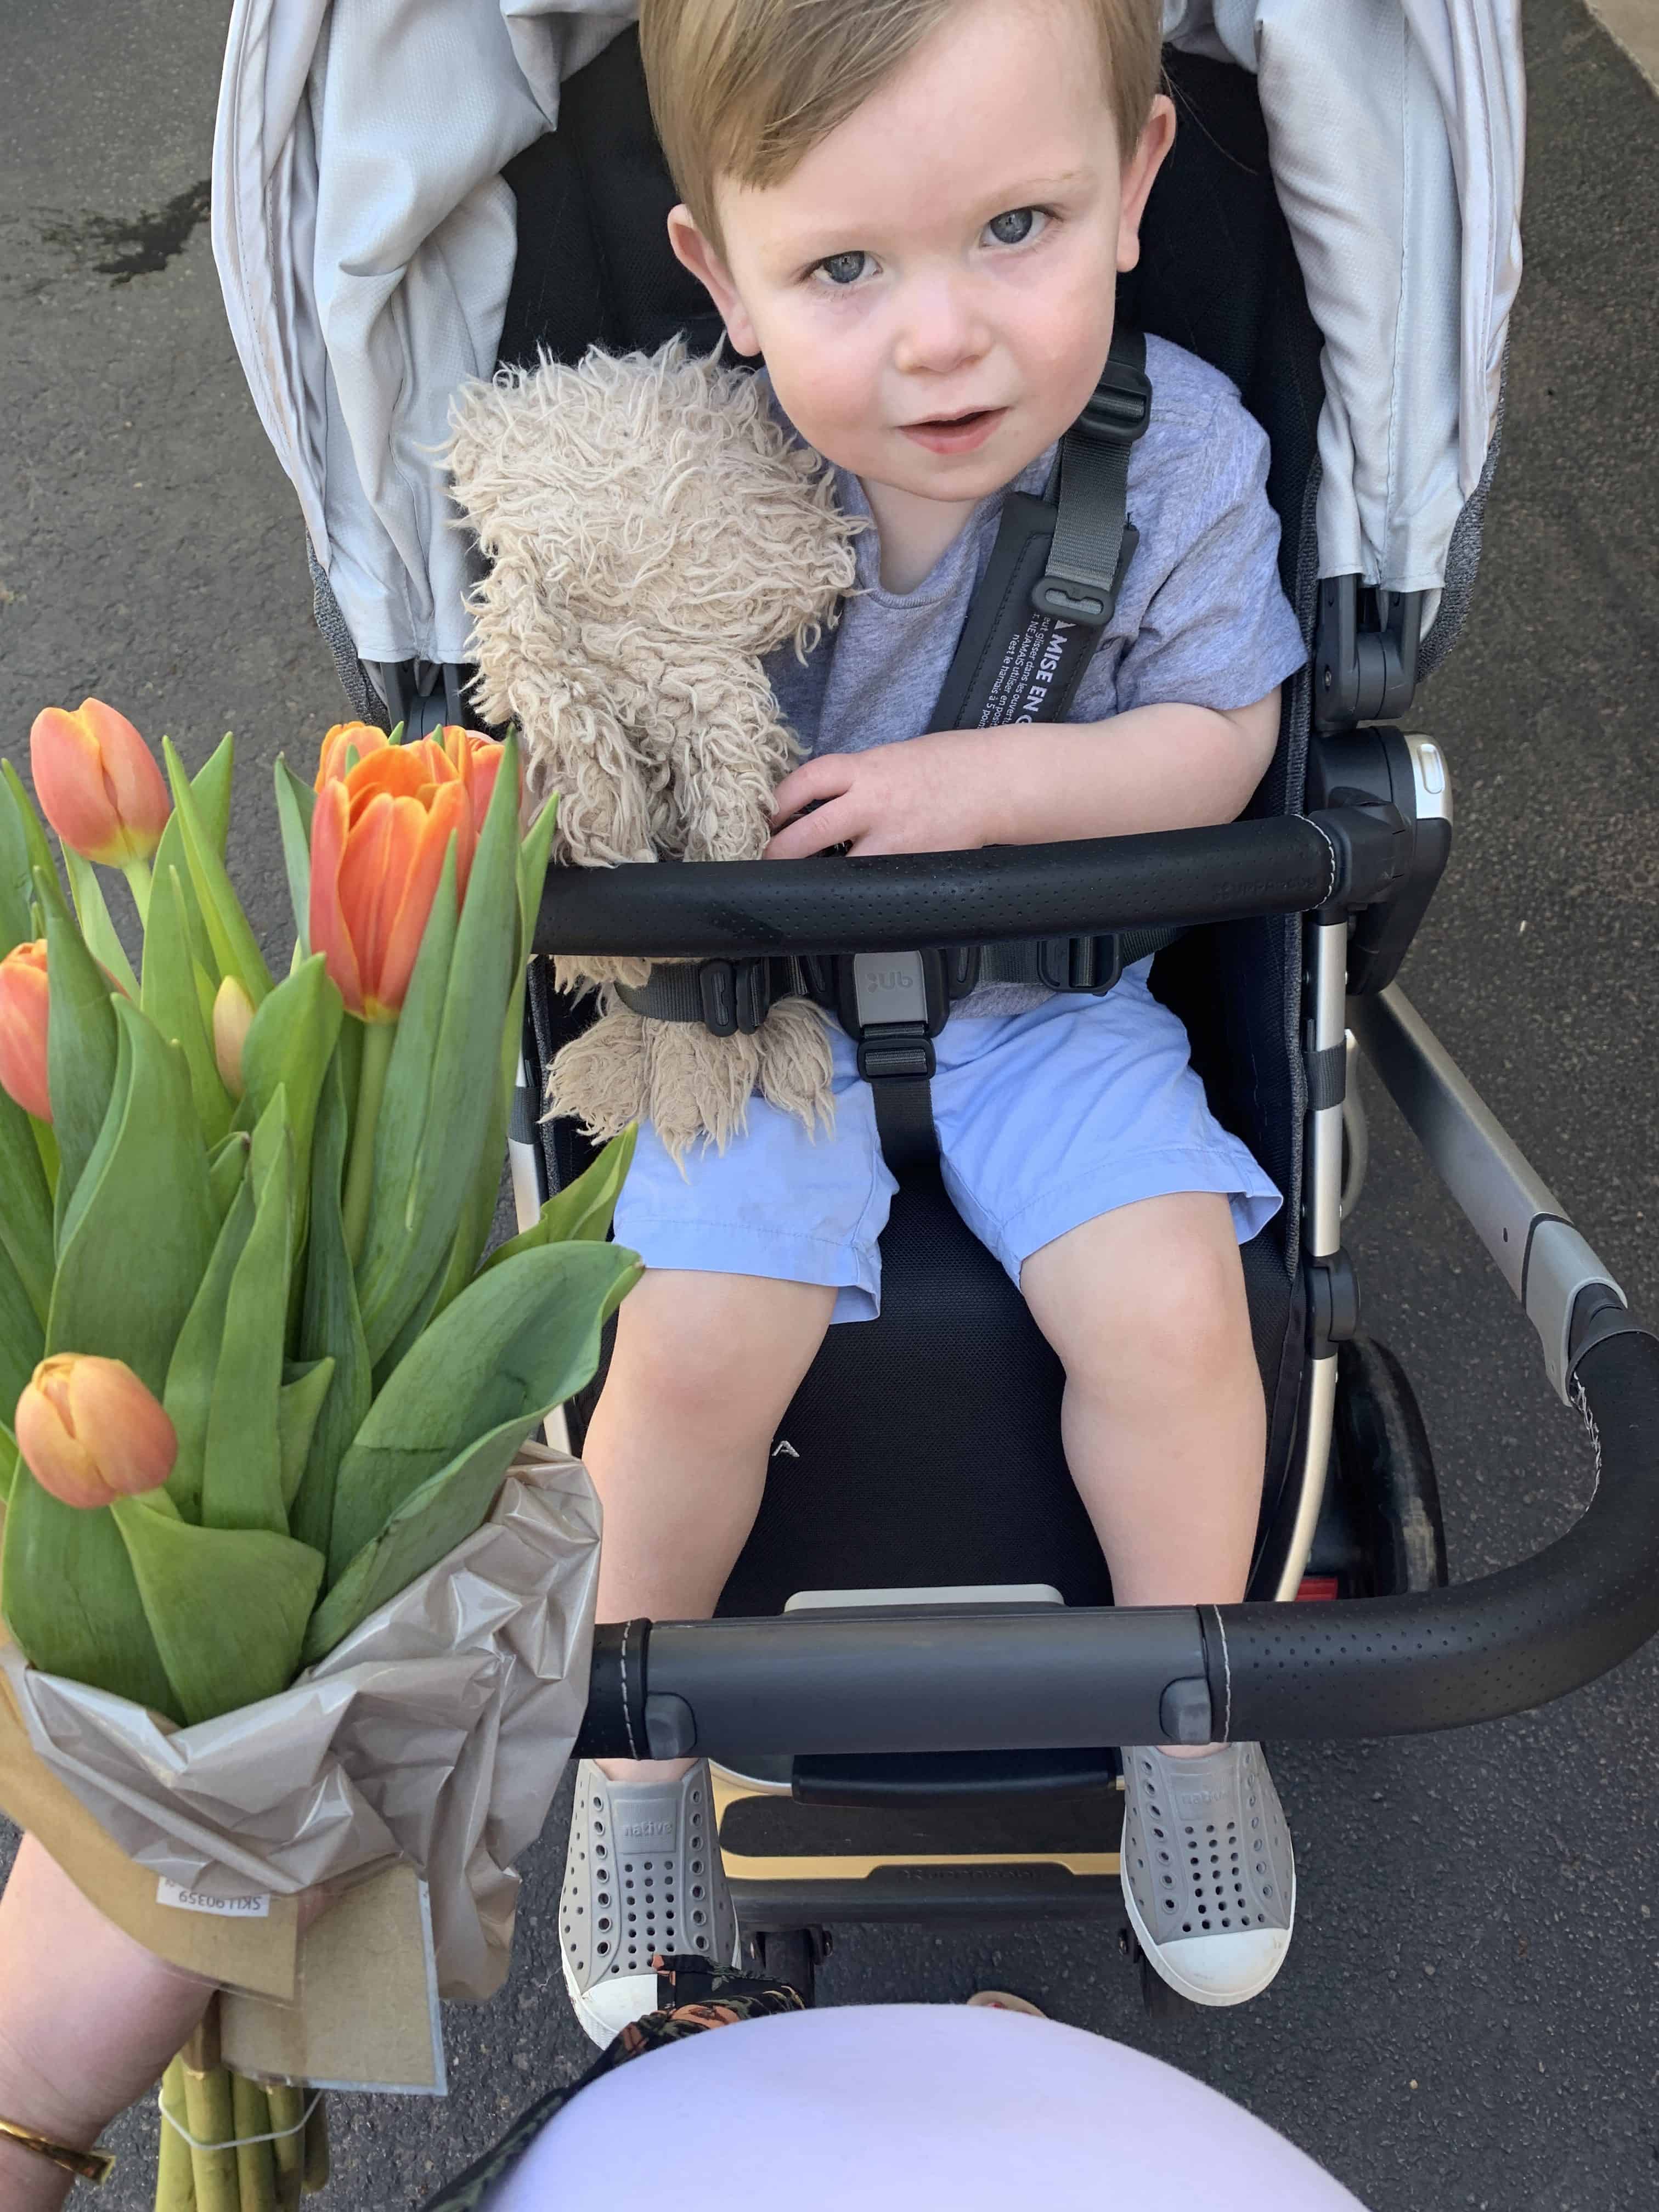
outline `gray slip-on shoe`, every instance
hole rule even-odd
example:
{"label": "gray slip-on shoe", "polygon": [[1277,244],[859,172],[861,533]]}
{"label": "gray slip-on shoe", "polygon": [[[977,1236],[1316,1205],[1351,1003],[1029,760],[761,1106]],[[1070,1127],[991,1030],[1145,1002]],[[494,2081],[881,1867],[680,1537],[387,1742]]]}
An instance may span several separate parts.
{"label": "gray slip-on shoe", "polygon": [[1121,1853],[1122,1893],[1137,1937],[1153,1969],[1182,1996],[1200,2005],[1224,2006],[1245,2002],[1264,1990],[1278,1972],[1290,1945],[1295,1911],[1295,1858],[1283,1811],[1259,1743],[1226,1745],[1196,1757],[1176,1758],[1153,1747],[1123,1749],[1126,1799]]}
{"label": "gray slip-on shoe", "polygon": [[589,1760],[578,1766],[560,1918],[562,1961],[572,2003],[589,2038],[603,2047],[625,2026],[655,2008],[658,1996],[653,1955],[704,1955],[724,1966],[739,1963],[739,1937],[717,1839],[708,1766],[701,1760],[679,1779],[670,1783],[614,1783]]}

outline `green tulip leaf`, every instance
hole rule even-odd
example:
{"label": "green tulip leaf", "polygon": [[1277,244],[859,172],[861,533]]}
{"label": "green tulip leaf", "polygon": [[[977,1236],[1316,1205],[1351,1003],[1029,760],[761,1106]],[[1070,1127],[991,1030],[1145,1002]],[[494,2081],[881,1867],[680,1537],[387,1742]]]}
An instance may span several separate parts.
{"label": "green tulip leaf", "polygon": [[[0,1422],[0,1517],[9,1504],[19,1455],[15,1437],[4,1422]],[[0,1522],[0,1538],[3,1535],[3,1523]]]}
{"label": "green tulip leaf", "polygon": [[40,1670],[111,1692],[177,1721],[184,1717],[160,1656],[125,1546],[109,1509],[80,1510],[65,1505],[44,1490],[20,1456],[5,1516],[3,1587],[5,1620],[24,1656]]}
{"label": "green tulip leaf", "polygon": [[516,1452],[536,1425],[536,1415],[519,1416],[490,1431],[434,1473],[395,1511],[381,1532],[353,1559],[313,1614],[302,1653],[302,1664],[316,1664],[366,1618],[451,1553],[483,1522]]}
{"label": "green tulip leaf", "polygon": [[[196,815],[222,860],[227,849],[234,770],[234,742],[228,735],[191,781]],[[204,969],[213,963],[212,949],[191,884],[182,823],[175,808],[166,826],[152,864],[154,882],[157,886],[166,884],[170,872],[177,870],[185,889],[191,954]],[[143,981],[147,991],[149,984],[149,968],[154,941],[154,915],[144,944]]]}
{"label": "green tulip leaf", "polygon": [[[217,1237],[210,1261],[173,1348],[162,1399],[178,1438],[178,1453],[167,1490],[181,1515],[191,1522],[200,1522],[208,1432],[231,1286],[253,1226],[257,1205],[252,1177],[244,1170]],[[246,1160],[248,1139],[241,1137],[240,1158]]]}
{"label": "green tulip leaf", "polygon": [[451,1460],[501,1425],[527,1418],[532,1425],[590,1379],[598,1364],[602,1323],[639,1273],[636,1256],[612,1244],[562,1244],[524,1253],[476,1279],[420,1337],[378,1395],[338,1468],[330,1548],[331,1583],[337,1580],[407,1499]]}
{"label": "green tulip leaf", "polygon": [[255,1529],[219,1529],[195,1526],[143,1498],[121,1499],[110,1511],[131,1565],[183,1720],[192,1726],[276,1695],[293,1680],[324,1568],[321,1555],[283,1534]]}
{"label": "green tulip leaf", "polygon": [[216,1528],[264,1529],[285,1535],[288,1528],[278,1416],[283,1382],[290,1249],[293,1170],[287,1126],[285,1094],[279,1085],[253,1137],[249,1180],[256,1199],[253,1223],[229,1284],[206,1431],[202,1485],[202,1525]]}
{"label": "green tulip leaf", "polygon": [[258,1007],[244,1042],[241,1064],[245,1093],[238,1121],[251,1128],[264,1115],[279,1088],[284,1091],[295,1162],[295,1188],[301,1201],[295,1209],[294,1243],[296,1253],[304,1231],[312,1139],[319,1097],[344,1018],[343,1001],[319,953],[301,963]]}
{"label": "green tulip leaf", "polygon": [[608,1143],[583,1174],[545,1202],[536,1222],[489,1255],[483,1267],[487,1272],[520,1251],[561,1242],[604,1241],[609,1235],[617,1201],[632,1160],[637,1140],[637,1125],[631,1125]]}
{"label": "green tulip leaf", "polygon": [[[398,1041],[375,1138],[374,1195],[358,1279],[366,1339],[375,1362],[391,1346],[450,1249],[497,1104],[495,1084],[480,1080],[480,1071],[500,1069],[518,930],[517,748],[508,741],[476,853],[455,940],[436,1044],[429,1068],[402,1083]],[[398,1149],[393,1133],[412,1118],[419,1133],[413,1150]]]}
{"label": "green tulip leaf", "polygon": [[511,1093],[499,1086],[450,1255],[447,1276],[434,1312],[442,1311],[475,1275],[494,1227],[507,1166],[505,1146],[511,1118]]}
{"label": "green tulip leaf", "polygon": [[136,1004],[139,997],[139,985],[110,915],[94,866],[70,847],[64,846],[64,856],[75,909],[88,950],[112,979]]}
{"label": "green tulip leaf", "polygon": [[8,759],[0,763],[0,958],[21,942],[33,942],[37,933],[31,912],[39,895],[34,882],[35,870],[42,870],[56,884],[57,872],[44,828],[14,764]]}
{"label": "green tulip leaf", "polygon": [[250,1139],[246,1132],[232,1130],[210,1152],[210,1182],[216,1220],[222,1224],[244,1182],[250,1150]]}
{"label": "green tulip leaf", "polygon": [[285,867],[300,952],[302,957],[309,953],[310,835],[316,796],[314,790],[289,769],[283,757],[277,757],[275,775],[277,810]]}
{"label": "green tulip leaf", "polygon": [[299,1357],[305,1360],[332,1359],[332,1379],[313,1429],[300,1486],[290,1504],[290,1528],[299,1539],[325,1553],[330,1541],[337,1467],[368,1411],[372,1395],[370,1364],[359,1317],[353,1270],[346,1247],[341,1206],[347,1123],[343,1071],[351,1036],[362,1025],[349,1021],[323,1086],[313,1145],[309,1230],[305,1257],[306,1276],[298,1337]]}
{"label": "green tulip leaf", "polygon": [[221,977],[236,975],[257,1006],[272,989],[270,976],[208,824],[197,804],[191,781],[170,739],[163,738],[162,744],[191,883]]}
{"label": "green tulip leaf", "polygon": [[[364,1285],[377,1267],[383,1275],[395,1266],[405,1237],[405,1207],[414,1161],[428,1104],[434,1061],[438,1048],[459,922],[455,891],[457,854],[452,839],[383,1069],[379,1102],[367,1124],[363,1118],[363,1092],[373,1086],[363,1081],[355,1095],[352,1170],[358,1170],[357,1146],[369,1143],[372,1175],[366,1230],[357,1269],[360,1305]],[[386,1053],[386,1032],[359,1023],[362,1067],[373,1068],[377,1052]]]}
{"label": "green tulip leaf", "polygon": [[284,1382],[279,1395],[277,1417],[283,1498],[285,1509],[292,1506],[304,1473],[315,1425],[330,1388],[334,1368],[333,1358],[325,1358],[307,1363],[290,1364],[284,1368]]}
{"label": "green tulip leaf", "polygon": [[209,1146],[217,1146],[230,1126],[234,1105],[220,1077],[213,1045],[210,1013],[204,1021],[198,985],[191,903],[179,866],[171,866],[154,877],[143,966],[142,1008],[165,1036],[185,1053],[196,1113]]}
{"label": "green tulip leaf", "polygon": [[54,874],[37,870],[33,883],[46,917],[51,1017],[48,1026],[48,1082],[60,1165],[55,1198],[56,1234],[59,1252],[64,1248],[65,1216],[109,1111],[118,1056],[117,1024],[109,982],[88,952],[63,898]]}
{"label": "green tulip leaf", "polygon": [[96,1353],[125,1360],[154,1393],[161,1395],[174,1346],[211,1256],[216,1233],[205,1147],[191,1108],[188,1073],[181,1054],[129,1002],[119,999],[113,1008],[120,1042],[107,1124],[64,1220],[47,1330],[47,1350]]}
{"label": "green tulip leaf", "polygon": [[447,1256],[391,1346],[374,1366],[372,1389],[377,1395],[425,1329],[464,1285],[465,1278],[451,1284],[459,1239],[459,1231],[456,1244]]}
{"label": "green tulip leaf", "polygon": [[8,1253],[0,1249],[0,1418],[10,1424],[18,1398],[45,1352],[44,1325],[26,1286]]}
{"label": "green tulip leaf", "polygon": [[5,1093],[0,1091],[0,1252],[11,1262],[40,1327],[44,1327],[50,1300],[54,1261],[52,1200],[30,1116]]}
{"label": "green tulip leaf", "polygon": [[530,952],[556,811],[555,794],[520,845],[516,872],[519,910],[512,985],[502,1029],[498,1094],[451,1251],[447,1277],[434,1311],[441,1312],[477,1271],[493,1229],[500,1200],[502,1155],[512,1116],[522,1048],[523,1003]]}
{"label": "green tulip leaf", "polygon": [[557,815],[558,796],[551,795],[521,842],[517,871],[520,915],[520,955],[521,966],[529,961],[548,866],[550,845]]}

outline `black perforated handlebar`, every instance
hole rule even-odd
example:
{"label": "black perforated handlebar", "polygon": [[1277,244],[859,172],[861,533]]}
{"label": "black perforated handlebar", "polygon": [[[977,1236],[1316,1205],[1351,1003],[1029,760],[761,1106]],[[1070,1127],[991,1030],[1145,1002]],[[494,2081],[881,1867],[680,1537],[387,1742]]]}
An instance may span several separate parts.
{"label": "black perforated handlebar", "polygon": [[1575,1383],[1599,1474],[1591,1503],[1571,1531],[1525,1564],[1456,1588],[1394,1599],[1152,1609],[1034,1607],[1005,1612],[809,1613],[766,1619],[599,1629],[582,1747],[593,1756],[702,1752],[736,1763],[753,1755],[1084,1747],[1187,1739],[1348,1738],[1432,1730],[1498,1717],[1540,1705],[1596,1679],[1659,1630],[1659,1340],[1634,1328],[1591,1346],[1577,1364]]}
{"label": "black perforated handlebar", "polygon": [[917,855],[719,863],[635,863],[605,868],[552,867],[547,875],[534,945],[538,952],[693,958],[906,949],[1212,922],[1340,905],[1357,909],[1386,896],[1409,860],[1411,836],[1393,808],[1345,807],[1297,817],[1129,836]]}

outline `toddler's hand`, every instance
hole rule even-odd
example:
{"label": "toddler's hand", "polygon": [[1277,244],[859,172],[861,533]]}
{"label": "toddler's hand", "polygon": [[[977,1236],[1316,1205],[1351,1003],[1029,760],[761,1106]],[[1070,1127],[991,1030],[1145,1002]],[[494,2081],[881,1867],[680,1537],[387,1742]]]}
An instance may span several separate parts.
{"label": "toddler's hand", "polygon": [[973,848],[996,841],[997,809],[1010,769],[1006,756],[1007,731],[938,732],[859,752],[824,754],[794,769],[776,788],[767,859],[801,859],[845,844],[854,855]]}

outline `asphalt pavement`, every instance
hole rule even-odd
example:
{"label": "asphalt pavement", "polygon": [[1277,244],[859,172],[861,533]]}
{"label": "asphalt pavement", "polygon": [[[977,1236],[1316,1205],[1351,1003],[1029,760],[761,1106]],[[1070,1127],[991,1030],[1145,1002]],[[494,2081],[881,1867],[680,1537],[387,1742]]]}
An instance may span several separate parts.
{"label": "asphalt pavement", "polygon": [[[1251,2007],[1152,2027],[1108,1937],[1056,1924],[1026,1932],[846,1931],[822,1976],[823,2002],[959,1999],[989,1983],[1021,1991],[1059,2017],[1152,2050],[1220,2087],[1309,2150],[1378,2212],[1471,2206],[1522,2212],[1650,2212],[1659,2198],[1659,1647],[1541,1713],[1442,1737],[1279,1748],[1273,1763],[1298,1845],[1297,1942],[1280,1980]],[[1524,289],[1514,319],[1504,436],[1479,589],[1463,645],[1419,703],[1450,758],[1459,810],[1454,860],[1408,966],[1406,987],[1643,1311],[1659,1315],[1659,407],[1652,373],[1659,264],[1659,106],[1631,60],[1573,0],[1526,0],[1531,119]],[[277,750],[307,753],[343,708],[311,618],[299,516],[250,404],[224,325],[203,215],[224,9],[159,0],[130,9],[0,0],[7,126],[0,141],[0,743],[21,763],[37,707],[99,693],[198,762],[230,726],[256,792]],[[1373,1085],[1372,1174],[1352,1237],[1370,1326],[1401,1355],[1417,1388],[1441,1473],[1455,1579],[1524,1558],[1567,1527],[1589,1498],[1591,1468],[1577,1423],[1549,1397],[1530,1331]],[[494,2003],[448,2010],[449,2100],[337,2100],[335,2206],[401,2212],[488,2143],[518,2108],[586,2062],[559,1981],[555,1918],[564,1802],[528,1861],[515,1968]],[[274,945],[286,926],[286,894],[258,805],[246,803],[231,860],[258,926]],[[144,2207],[154,2115],[137,2112],[109,2139],[132,2156],[102,2200],[114,2212]],[[687,2186],[660,2145],[643,2180],[638,2146],[618,2146],[620,2203]]]}

